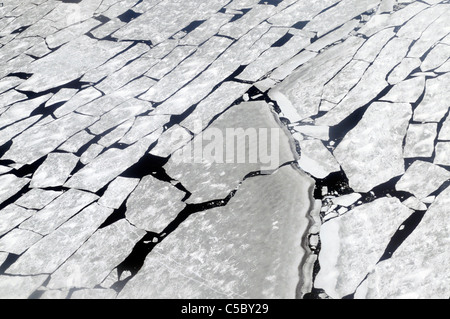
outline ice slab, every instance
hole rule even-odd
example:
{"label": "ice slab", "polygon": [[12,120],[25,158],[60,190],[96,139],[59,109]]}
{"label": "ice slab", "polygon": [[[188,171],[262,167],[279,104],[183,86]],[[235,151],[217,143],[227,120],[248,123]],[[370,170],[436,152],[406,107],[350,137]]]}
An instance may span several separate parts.
{"label": "ice slab", "polygon": [[85,241],[93,234],[112,212],[112,210],[107,208],[102,207],[96,204],[92,204],[53,232],[39,241],[29,249],[10,267],[5,271],[9,274],[24,275],[32,275],[48,273],[52,273],[82,246]]}
{"label": "ice slab", "polygon": [[366,275],[372,271],[382,256],[391,238],[401,225],[413,212],[403,205],[395,198],[380,198],[371,203],[360,206],[348,212],[343,216],[331,220],[322,225],[320,233],[322,246],[319,258],[321,269],[315,281],[315,287],[324,289],[328,295],[334,298],[341,298],[353,293],[364,279]]}
{"label": "ice slab", "polygon": [[23,208],[13,204],[11,204],[5,208],[0,211],[0,236],[1,236],[7,233],[29,218],[33,215],[34,211]]}
{"label": "ice slab", "polygon": [[410,124],[407,134],[406,138],[406,142],[404,150],[404,158],[427,157],[431,157],[434,151],[434,143],[436,138],[437,132],[437,123],[425,123],[423,124]]}
{"label": "ice slab", "polygon": [[[260,176],[246,180],[237,193],[225,207],[217,208],[192,215],[149,254],[142,269],[125,287],[120,294],[119,298],[245,298],[295,298],[296,288],[300,280],[298,268],[305,251],[301,248],[302,236],[308,226],[309,192],[314,182],[292,166],[286,166],[270,176]],[[261,254],[261,248],[266,252]]]}
{"label": "ice slab", "polygon": [[0,239],[0,251],[11,253],[16,255],[20,255],[24,252],[30,247],[42,238],[42,236],[36,233],[30,231],[19,229],[15,229],[10,232]]}
{"label": "ice slab", "polygon": [[393,255],[391,259],[381,262],[368,277],[367,281],[358,289],[355,298],[378,299],[447,299],[450,293],[449,287],[450,277],[448,270],[449,237],[450,238],[449,228],[445,226],[450,224],[448,209],[450,202],[450,188],[446,188],[436,199],[418,226]]}
{"label": "ice slab", "polygon": [[126,258],[131,252],[136,243],[147,233],[132,226],[125,220],[121,220],[113,224],[94,233],[81,248],[76,251],[52,276],[47,288],[54,289],[89,288],[93,288],[102,282],[116,266]]}
{"label": "ice slab", "polygon": [[0,278],[0,299],[26,299],[48,279],[48,275],[29,276],[10,276],[2,275]]}
{"label": "ice slab", "polygon": [[450,178],[450,173],[445,169],[431,163],[422,161],[415,161],[408,169],[397,184],[395,189],[409,192],[416,196],[419,199],[424,199],[436,190],[446,181]]}
{"label": "ice slab", "polygon": [[160,233],[173,221],[186,205],[182,200],[186,194],[169,183],[161,181],[150,175],[143,178],[139,184],[127,200],[127,209],[126,216],[129,221],[138,228],[157,233]]}
{"label": "ice slab", "polygon": [[400,104],[376,102],[370,106],[357,126],[349,132],[335,150],[334,155],[340,164],[349,179],[350,187],[357,192],[367,192],[376,186],[388,181],[394,177],[405,173],[403,154],[403,142],[412,113],[412,109],[410,104]]}
{"label": "ice slab", "polygon": [[320,140],[304,140],[299,142],[301,150],[301,156],[298,162],[299,166],[305,171],[317,178],[322,179],[326,177],[331,173],[340,171],[341,167],[331,153],[323,144]]}
{"label": "ice slab", "polygon": [[78,157],[72,154],[66,153],[50,153],[47,157],[43,164],[36,170],[30,183],[30,187],[35,188],[45,188],[61,186],[64,184],[79,161]]}
{"label": "ice slab", "polygon": [[136,187],[139,184],[140,180],[136,178],[125,178],[119,176],[112,182],[110,184],[104,194],[100,199],[98,203],[103,206],[115,209],[119,209],[119,208],[129,195]]}
{"label": "ice slab", "polygon": [[[227,197],[231,191],[235,189],[246,175],[252,172],[273,170],[282,164],[297,159],[292,150],[291,141],[286,132],[281,128],[279,123],[269,105],[263,101],[242,103],[233,107],[223,114],[208,128],[202,134],[198,135],[188,144],[173,154],[168,162],[164,167],[169,175],[183,184],[192,194],[188,201],[192,203],[220,199]],[[259,147],[258,142],[262,143]]]}
{"label": "ice slab", "polygon": [[28,129],[18,136],[13,139],[13,144],[2,158],[12,160],[17,163],[26,164],[30,164],[42,157],[50,153],[67,140],[71,136],[87,127],[96,121],[97,119],[89,116],[85,116],[73,113],[61,118],[41,126],[36,125]]}
{"label": "ice slab", "polygon": [[333,126],[339,123],[359,108],[369,103],[381,93],[389,85],[386,81],[386,77],[389,73],[397,64],[401,62],[408,52],[411,40],[399,38],[394,38],[381,51],[377,58],[364,74],[358,83],[336,107],[323,116],[316,120],[316,124],[323,125]]}
{"label": "ice slab", "polygon": [[[82,36],[77,39],[66,44],[53,53],[42,58],[36,61],[30,65],[30,72],[34,74],[26,81],[17,88],[25,91],[30,91],[39,93],[68,83],[80,77],[90,69],[97,67],[127,47],[128,43],[115,43],[108,41],[96,41],[86,36]],[[59,72],[63,70],[66,72]]]}
{"label": "ice slab", "polygon": [[29,183],[29,179],[25,178],[19,178],[12,174],[8,174],[6,175],[0,176],[0,203],[2,203],[8,199],[15,195]]}
{"label": "ice slab", "polygon": [[419,106],[415,109],[414,114],[414,120],[420,122],[440,122],[441,120],[448,111],[448,104],[447,102],[450,98],[450,91],[443,89],[450,80],[450,73],[447,73],[433,79],[428,79],[426,83],[426,88],[425,95],[422,101]]}
{"label": "ice slab", "polygon": [[65,185],[66,187],[87,190],[92,192],[96,192],[101,189],[135,163],[147,152],[149,148],[157,139],[160,135],[162,130],[159,130],[143,138],[134,144],[128,147],[123,150],[112,148],[103,153],[71,177]]}
{"label": "ice slab", "polygon": [[46,206],[63,193],[62,191],[55,191],[36,189],[32,189],[25,194],[21,197],[15,202],[16,205],[24,207],[24,208],[40,210]]}
{"label": "ice slab", "polygon": [[24,229],[33,231],[43,235],[47,235],[64,223],[84,208],[99,198],[98,196],[87,192],[72,189],[66,192],[44,208],[32,216],[33,217],[21,224],[21,228]]}
{"label": "ice slab", "polygon": [[450,166],[450,143],[448,142],[441,142],[436,144],[436,155],[434,161],[435,164]]}

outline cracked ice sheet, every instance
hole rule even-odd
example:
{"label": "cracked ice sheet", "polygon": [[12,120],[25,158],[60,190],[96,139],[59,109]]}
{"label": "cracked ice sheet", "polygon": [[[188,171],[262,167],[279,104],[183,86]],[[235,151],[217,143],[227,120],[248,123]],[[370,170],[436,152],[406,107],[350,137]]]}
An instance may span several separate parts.
{"label": "cracked ice sheet", "polygon": [[[168,163],[164,166],[169,176],[179,181],[193,195],[188,199],[188,203],[196,203],[225,198],[235,189],[247,174],[263,170],[272,170],[285,163],[296,160],[293,150],[292,141],[276,119],[268,104],[264,102],[248,102],[234,106],[222,115],[209,127],[201,135],[197,135],[191,142],[173,154]],[[257,131],[261,129],[267,129],[267,139],[273,139],[275,143],[270,143],[267,154],[274,154],[278,151],[276,158],[277,163],[264,163],[264,148],[258,148],[258,142],[263,136]],[[244,136],[237,137],[232,136],[226,137],[226,130],[230,128],[249,130],[255,130],[256,141],[249,144]],[[246,158],[245,163],[237,163],[236,156],[239,143],[245,144]],[[210,143],[203,136],[209,137],[219,145],[216,154],[211,148]],[[236,140],[231,151],[225,153],[227,141],[230,142]],[[213,159],[205,156],[203,163],[201,157],[204,151],[206,155],[211,153],[218,155]],[[256,155],[255,163],[250,163],[248,154]],[[225,137],[222,141],[218,135]],[[277,167],[270,167],[271,165],[275,164]],[[224,151],[221,155],[219,149]],[[278,145],[278,150],[273,146]]]}
{"label": "cracked ice sheet", "polygon": [[138,161],[148,150],[151,145],[158,139],[162,132],[162,130],[158,130],[153,133],[143,138],[134,144],[128,147],[123,150],[112,148],[99,156],[71,177],[65,185],[65,187],[87,190],[92,192],[96,192],[102,188]]}
{"label": "cracked ice sheet", "polygon": [[355,37],[351,37],[341,44],[335,46],[325,51],[309,61],[295,71],[284,81],[269,92],[278,103],[295,109],[298,114],[296,118],[301,119],[307,118],[318,113],[324,84],[334,77],[351,59],[364,40]]}
{"label": "cracked ice sheet", "polygon": [[320,233],[322,244],[321,252],[319,258],[321,269],[315,282],[315,287],[324,289],[332,298],[342,298],[354,292],[367,274],[372,271],[382,256],[391,238],[400,226],[413,212],[403,205],[395,198],[381,198],[371,203],[360,206],[348,212],[344,215],[329,221],[322,225]]}
{"label": "cracked ice sheet", "polygon": [[22,133],[13,139],[13,143],[11,147],[5,154],[2,159],[6,160],[8,159],[20,164],[30,164],[42,157],[48,154],[54,150],[71,136],[76,133],[84,129],[96,121],[98,119],[96,118],[73,113],[44,125],[35,125]]}
{"label": "cracked ice sheet", "polygon": [[[304,252],[300,244],[308,223],[307,211],[310,205],[309,192],[314,182],[295,168],[287,166],[269,176],[262,176],[251,178],[245,181],[237,193],[226,206],[192,215],[149,254],[142,269],[125,287],[118,298],[223,298],[227,297],[244,298],[295,298],[296,287],[299,281],[298,268]],[[261,255],[261,249],[266,252]]]}
{"label": "cracked ice sheet", "polygon": [[[99,41],[93,40],[86,36],[81,37],[68,43],[49,55],[30,64],[28,71],[34,74],[17,88],[24,91],[30,91],[38,93],[70,82],[80,77],[90,69],[97,67],[127,47],[128,43],[113,43],[109,41]],[[66,72],[59,72],[63,70]]]}
{"label": "cracked ice sheet", "polygon": [[71,173],[80,159],[76,156],[72,154],[51,153],[47,157],[45,161],[35,172],[31,181],[30,188],[44,188],[62,186],[68,178]]}
{"label": "cracked ice sheet", "polygon": [[440,122],[441,120],[448,111],[449,106],[448,102],[450,99],[450,91],[442,88],[445,88],[447,86],[450,80],[450,72],[433,79],[428,79],[426,82],[426,86],[425,95],[422,101],[419,106],[415,109],[414,114],[414,121],[421,122]]}
{"label": "cracked ice sheet", "polygon": [[29,183],[30,180],[25,178],[19,178],[14,175],[10,174],[2,176],[0,176],[0,204],[16,194]]}
{"label": "cracked ice sheet", "polygon": [[325,11],[314,18],[305,28],[307,30],[317,32],[319,37],[341,25],[355,17],[356,17],[367,11],[376,7],[380,2],[380,0],[342,0],[335,6]]}
{"label": "cracked ice sheet", "polygon": [[418,226],[393,255],[390,259],[382,262],[376,266],[366,281],[358,290],[354,296],[358,298],[389,299],[393,298],[406,299],[446,299],[450,294],[450,276],[448,270],[448,265],[450,242],[450,234],[449,230],[450,218],[448,211],[450,203],[450,188],[448,188],[439,195],[431,206]]}
{"label": "cracked ice sheet", "polygon": [[117,37],[121,40],[144,40],[151,41],[153,45],[157,44],[164,41],[179,31],[185,28],[192,22],[198,20],[206,20],[230,1],[226,0],[213,0],[205,2],[189,1],[185,1],[180,6],[180,0],[168,0],[160,3],[147,12],[130,22],[125,26],[113,34],[113,37]]}
{"label": "cracked ice sheet", "polygon": [[431,163],[420,161],[415,161],[408,169],[396,185],[396,189],[409,192],[416,196],[419,199],[424,199],[439,188],[443,183],[450,179],[450,172],[445,169]]}
{"label": "cracked ice sheet", "polygon": [[157,233],[162,233],[165,228],[175,219],[178,214],[186,205],[182,200],[186,194],[169,183],[161,181],[150,175],[144,177],[128,199],[126,204],[127,208],[126,216],[127,220],[138,228]]}
{"label": "cracked ice sheet", "polygon": [[19,229],[15,229],[0,239],[0,251],[11,253],[16,255],[20,255],[24,252],[30,247],[42,238],[42,236],[36,233],[30,231]]}
{"label": "cracked ice sheet", "polygon": [[380,53],[377,58],[364,74],[359,82],[335,108],[323,116],[316,120],[316,124],[332,126],[338,124],[356,110],[370,102],[380,94],[388,85],[385,79],[387,74],[405,57],[411,44],[411,40],[399,38],[393,38],[383,49]]}
{"label": "cracked ice sheet", "polygon": [[82,246],[85,241],[91,236],[114,210],[102,207],[94,203],[75,216],[50,234],[39,241],[29,249],[11,266],[6,271],[7,274],[21,275],[32,275],[48,273],[52,273]]}
{"label": "cracked ice sheet", "polygon": [[43,235],[47,235],[85,207],[98,199],[98,196],[87,192],[71,189],[60,196],[50,204],[35,214],[25,222],[21,224],[21,228],[33,231]]}
{"label": "cracked ice sheet", "polygon": [[13,204],[11,204],[5,208],[0,211],[0,237],[7,233],[32,216],[34,212],[33,210],[28,210]]}
{"label": "cracked ice sheet", "polygon": [[46,281],[48,277],[47,275],[31,276],[8,276],[2,275],[0,278],[0,299],[26,299],[38,288]]}
{"label": "cracked ice sheet", "polygon": [[121,220],[94,233],[81,248],[62,265],[56,272],[52,274],[51,279],[47,286],[48,288],[53,289],[93,288],[102,282],[114,268],[128,256],[137,242],[147,233],[130,225],[126,220]]}
{"label": "cracked ice sheet", "polygon": [[342,167],[349,179],[350,187],[357,192],[367,192],[376,186],[404,173],[405,172],[403,156],[403,142],[412,113],[412,109],[410,104],[399,104],[380,102],[376,102],[371,105],[355,128],[349,132],[335,150],[334,155]]}

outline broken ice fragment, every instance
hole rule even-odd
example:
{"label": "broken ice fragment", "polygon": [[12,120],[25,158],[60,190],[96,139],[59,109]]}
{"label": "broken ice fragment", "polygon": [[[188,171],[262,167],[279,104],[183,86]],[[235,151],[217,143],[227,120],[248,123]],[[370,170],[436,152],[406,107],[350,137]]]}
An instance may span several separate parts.
{"label": "broken ice fragment", "polygon": [[305,171],[317,178],[322,179],[326,177],[331,173],[340,171],[341,167],[340,166],[327,148],[323,144],[320,140],[304,140],[300,142],[301,152],[301,156],[298,162],[299,166]]}
{"label": "broken ice fragment", "polygon": [[272,175],[249,178],[241,186],[236,194],[226,206],[194,214],[185,221],[149,254],[141,271],[131,279],[121,292],[119,298],[258,298],[294,298],[299,279],[299,268],[304,252],[299,244],[309,224],[308,210],[310,206],[309,191],[314,182],[297,169],[291,166],[285,166]]}
{"label": "broken ice fragment", "polygon": [[434,161],[435,164],[450,166],[450,142],[441,142],[436,144],[436,155]]}
{"label": "broken ice fragment", "polygon": [[[436,199],[418,226],[396,251],[390,259],[383,261],[377,265],[367,279],[367,283],[357,291],[356,297],[370,299],[446,299],[450,295],[448,265],[448,255],[450,234],[448,226],[450,222],[448,211],[450,203],[450,188],[446,188]],[[393,281],[392,274],[396,274]]]}
{"label": "broken ice fragment", "polygon": [[21,224],[21,228],[24,229],[31,230],[43,235],[47,235],[85,207],[97,199],[98,199],[98,196],[87,192],[71,189],[59,197],[43,209],[33,215],[33,217]]}
{"label": "broken ice fragment", "polygon": [[157,144],[149,153],[155,156],[161,157],[165,158],[169,156],[174,152],[188,143],[192,138],[191,134],[184,128],[178,125],[174,125],[169,129],[162,134],[158,140]]}
{"label": "broken ice fragment", "polygon": [[406,200],[402,202],[407,207],[416,211],[425,211],[427,210],[427,206],[413,195]]}
{"label": "broken ice fragment", "polygon": [[10,276],[2,275],[0,278],[0,299],[26,299],[38,288],[43,284],[48,277],[48,275],[28,276]]}
{"label": "broken ice fragment", "polygon": [[371,203],[360,206],[337,218],[328,221],[322,226],[320,234],[322,243],[322,248],[319,257],[321,268],[315,283],[316,287],[324,289],[332,298],[341,298],[353,293],[364,278],[376,265],[383,254],[392,237],[399,227],[413,212],[403,205],[395,198],[380,198]]}
{"label": "broken ice fragment", "polygon": [[376,102],[369,107],[362,119],[354,129],[349,132],[335,150],[334,154],[349,179],[350,187],[359,192],[368,192],[374,187],[388,181],[394,177],[403,174],[405,170],[403,156],[403,141],[412,113],[411,104],[402,104],[384,103]]}
{"label": "broken ice fragment", "polygon": [[0,251],[11,253],[16,255],[20,255],[30,247],[42,238],[42,236],[34,232],[29,231],[20,229],[15,229],[10,232],[0,239]]}
{"label": "broken ice fragment", "polygon": [[94,192],[98,191],[123,172],[138,161],[148,150],[151,145],[155,142],[161,133],[161,129],[143,138],[139,141],[123,150],[112,148],[100,155],[74,175],[72,177],[65,185],[66,187],[82,189]]}
{"label": "broken ice fragment", "polygon": [[437,123],[425,123],[423,124],[410,124],[406,138],[406,142],[404,150],[404,154],[405,158],[426,157],[431,157],[434,151],[434,144],[437,133]]}
{"label": "broken ice fragment", "polygon": [[349,207],[355,203],[362,197],[360,194],[356,193],[351,193],[353,194],[350,194],[342,196],[335,198],[332,199],[333,204],[346,207]]}
{"label": "broken ice fragment", "polygon": [[128,196],[136,187],[139,183],[140,180],[136,178],[130,178],[118,177],[112,182],[111,182],[104,194],[100,199],[98,203],[103,206],[115,209],[119,209],[119,208]]}
{"label": "broken ice fragment", "polygon": [[415,161],[408,169],[396,185],[396,189],[400,191],[406,191],[412,193],[420,200],[428,196],[436,190],[446,181],[450,178],[450,172],[445,169],[431,163],[422,161]]}
{"label": "broken ice fragment", "polygon": [[33,215],[34,211],[23,208],[13,204],[11,204],[5,208],[0,211],[0,236],[4,235],[17,226],[29,218]]}
{"label": "broken ice fragment", "polygon": [[423,93],[425,88],[425,77],[421,76],[419,77],[415,77],[411,79],[401,82],[397,84],[391,89],[387,95],[385,95],[382,99],[387,101],[401,103],[415,103]]}
{"label": "broken ice fragment", "polygon": [[35,188],[42,188],[55,187],[63,185],[66,181],[75,167],[79,160],[77,156],[67,153],[50,153],[45,161],[35,172],[31,181],[30,187]]}
{"label": "broken ice fragment", "polygon": [[[78,78],[90,69],[94,68],[102,64],[110,58],[124,49],[130,44],[126,43],[119,43],[107,41],[99,41],[91,39],[87,36],[82,36],[77,39],[66,44],[54,52],[38,60],[31,64],[30,71],[33,75],[18,87],[19,90],[28,91],[39,93],[70,82]],[[59,71],[64,69],[64,73]]]}
{"label": "broken ice fragment", "polygon": [[448,111],[448,102],[450,99],[450,90],[443,89],[450,81],[450,72],[433,79],[428,79],[426,82],[426,88],[425,95],[422,102],[420,104],[414,111],[414,121],[421,122],[440,122],[441,120]]}
{"label": "broken ice fragment", "polygon": [[225,198],[235,189],[246,175],[252,172],[262,171],[270,171],[278,168],[283,163],[296,160],[297,155],[292,152],[293,147],[291,138],[287,134],[280,126],[269,105],[262,101],[255,102],[245,102],[231,108],[220,116],[217,120],[202,133],[198,135],[187,145],[174,153],[164,167],[170,177],[181,182],[192,195],[187,202],[196,203]]}
{"label": "broken ice fragment", "polygon": [[9,274],[22,275],[33,275],[47,273],[52,273],[70,257],[98,228],[113,211],[107,208],[102,207],[96,204],[93,204],[82,211],[53,232],[36,243],[29,249],[11,266],[5,271]]}
{"label": "broken ice fragment", "polygon": [[169,183],[161,181],[150,175],[142,179],[127,201],[127,209],[126,216],[129,221],[138,228],[157,233],[161,233],[176,217],[186,205],[181,201],[186,194]]}
{"label": "broken ice fragment", "polygon": [[41,190],[43,189],[32,189],[16,201],[15,204],[29,209],[41,209],[49,204],[56,198],[64,192]]}

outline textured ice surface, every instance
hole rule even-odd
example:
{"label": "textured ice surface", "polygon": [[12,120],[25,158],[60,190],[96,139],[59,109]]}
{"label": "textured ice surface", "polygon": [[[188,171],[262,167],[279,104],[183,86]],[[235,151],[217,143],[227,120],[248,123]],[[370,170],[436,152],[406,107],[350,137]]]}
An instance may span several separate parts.
{"label": "textured ice surface", "polygon": [[321,269],[315,283],[316,287],[324,289],[332,298],[340,298],[353,293],[368,273],[372,271],[383,254],[391,238],[404,220],[410,216],[412,211],[402,205],[398,199],[382,198],[368,204],[363,205],[350,211],[343,216],[326,222],[321,229],[322,250],[319,258]]}
{"label": "textured ice surface", "polygon": [[29,276],[10,276],[4,275],[0,277],[0,299],[27,299],[35,290],[41,286],[48,277],[47,275]]}
{"label": "textured ice surface", "polygon": [[29,231],[20,229],[15,229],[0,239],[0,251],[11,253],[16,255],[20,255],[30,247],[42,238],[42,236],[34,232]]}
{"label": "textured ice surface", "polygon": [[0,203],[2,203],[6,200],[15,195],[25,186],[29,183],[29,179],[23,178],[19,178],[14,175],[10,174],[0,176]]}
{"label": "textured ice surface", "polygon": [[[107,41],[96,41],[86,36],[82,36],[77,39],[72,41],[60,48],[54,53],[43,58],[30,65],[29,72],[33,73],[32,77],[18,87],[18,89],[26,91],[41,92],[70,82],[78,78],[90,69],[97,67],[127,47],[128,43],[117,44]],[[64,73],[59,71],[64,69]]]}
{"label": "textured ice surface", "polygon": [[[294,298],[299,274],[297,270],[303,254],[301,246],[302,235],[308,224],[307,212],[309,207],[308,190],[312,185],[312,180],[294,168],[288,166],[271,175],[251,178],[245,181],[234,198],[224,207],[192,215],[148,256],[141,272],[129,282],[118,297],[123,298],[219,298],[227,297],[246,298]],[[152,285],[153,289],[146,289],[147,285]],[[265,253],[261,255],[261,248]]]}
{"label": "textured ice surface", "polygon": [[25,220],[29,218],[33,215],[34,211],[23,208],[13,204],[12,204],[1,210],[0,219],[1,223],[0,224],[0,236],[1,236],[7,233]]}
{"label": "textured ice surface", "polygon": [[331,173],[340,171],[340,166],[336,160],[332,155],[328,149],[324,146],[320,140],[305,140],[300,142],[300,146],[302,150],[301,156],[298,162],[301,168],[312,175],[317,178],[322,179],[326,177]]}
{"label": "textured ice surface", "polygon": [[426,198],[428,196],[436,190],[446,181],[450,178],[450,172],[434,164],[422,161],[415,161],[408,169],[396,185],[396,189],[410,192],[420,199]]}
{"label": "textured ice surface", "polygon": [[437,132],[437,124],[433,123],[426,123],[422,124],[410,124],[407,135],[406,139],[406,143],[404,149],[404,158],[425,157],[431,157],[434,151],[434,143],[436,138]]}
{"label": "textured ice surface", "polygon": [[112,212],[112,209],[104,208],[96,204],[93,204],[82,211],[50,234],[39,241],[23,254],[7,271],[8,274],[25,275],[33,275],[47,273],[52,273],[72,255],[90,237]]}
{"label": "textured ice surface", "polygon": [[[192,195],[188,201],[192,203],[226,198],[239,184],[247,174],[265,169],[275,169],[281,164],[295,160],[291,147],[290,140],[284,130],[280,129],[274,115],[264,102],[247,102],[234,107],[227,111],[210,126],[203,134],[211,134],[210,140],[214,139],[217,131],[226,136],[226,129],[231,127],[246,129],[267,129],[267,138],[276,140],[272,147],[278,146],[278,149],[268,149],[267,156],[279,151],[278,164],[275,168],[270,168],[270,163],[264,163],[265,159],[258,154],[258,137],[256,133],[257,140],[252,143],[248,143],[248,137],[243,135],[229,137],[228,141],[235,139],[235,143],[230,152],[221,151],[223,156],[218,155],[218,161],[213,161],[207,157],[204,162],[199,162],[198,153],[207,151],[209,143],[205,140],[203,146],[195,147],[204,140],[202,135],[197,135],[192,142],[175,153],[165,166],[167,173],[175,179],[181,182]],[[249,153],[257,158],[253,164],[249,159],[243,163],[237,163],[239,142],[244,145],[246,159],[250,158]],[[225,140],[217,140],[220,150],[226,150]],[[272,128],[276,130],[276,135],[270,132]],[[187,159],[186,163],[179,160]],[[201,182],[208,179],[208,183]],[[213,150],[208,151],[214,154]]]}
{"label": "textured ice surface", "polygon": [[34,174],[29,187],[36,188],[44,188],[60,186],[64,184],[75,167],[79,160],[79,158],[72,154],[53,153],[48,155],[45,161]]}
{"label": "textured ice surface", "polygon": [[411,106],[408,104],[398,104],[384,103],[377,102],[371,105],[364,115],[362,119],[358,124],[343,140],[339,145],[334,152],[336,158],[349,178],[350,186],[356,191],[367,192],[377,185],[381,184],[388,181],[392,178],[404,173],[403,150],[402,146],[407,127],[412,114]]}
{"label": "textured ice surface", "polygon": [[145,231],[136,228],[132,226],[125,220],[121,220],[105,228],[99,230],[91,236],[88,241],[58,269],[52,276],[48,286],[51,289],[69,289],[73,287],[80,288],[93,288],[102,282],[114,268],[130,254],[132,249],[137,242],[145,235]]}
{"label": "textured ice surface", "polygon": [[181,201],[185,196],[185,192],[178,189],[169,183],[161,181],[150,175],[144,177],[130,196],[127,201],[127,210],[126,217],[131,223],[139,228],[157,233],[161,233],[186,205]]}
{"label": "textured ice surface", "polygon": [[446,188],[436,199],[425,215],[419,225],[394,254],[391,259],[379,263],[368,277],[366,282],[358,290],[355,297],[381,299],[423,299],[446,298],[450,292],[449,284],[450,278],[448,271],[447,258],[450,234],[448,226],[450,221],[447,211],[450,201],[450,188]]}
{"label": "textured ice surface", "polygon": [[27,221],[21,225],[21,228],[31,230],[43,235],[47,235],[85,207],[97,199],[99,198],[94,194],[78,190],[69,190],[43,209],[36,213]]}
{"label": "textured ice surface", "polygon": [[[353,296],[357,298],[449,298],[447,223],[442,212],[447,208],[450,160],[449,83],[450,66],[449,1],[377,0],[213,0],[209,1],[145,0],[9,1],[0,7],[0,193],[0,297],[75,299],[149,297],[319,298]],[[246,151],[244,159],[237,156],[239,149]],[[272,145],[266,150],[265,134]]]}
{"label": "textured ice surface", "polygon": [[127,178],[121,177],[117,177],[114,181],[110,183],[107,189],[104,194],[100,199],[98,203],[103,206],[115,209],[119,208],[128,196],[136,187],[139,183],[139,179]]}
{"label": "textured ice surface", "polygon": [[110,149],[98,157],[73,176],[65,185],[67,187],[82,189],[95,192],[102,188],[111,181],[139,160],[145,153],[153,142],[159,137],[160,133],[156,132],[147,136],[139,141],[123,150],[115,149],[114,148]]}
{"label": "textured ice surface", "polygon": [[448,111],[448,101],[450,97],[450,92],[447,90],[443,90],[442,87],[443,83],[448,83],[450,80],[450,73],[447,73],[436,78],[427,80],[426,87],[425,95],[423,100],[417,108],[414,113],[414,120],[417,121],[436,122],[440,122],[441,120]]}

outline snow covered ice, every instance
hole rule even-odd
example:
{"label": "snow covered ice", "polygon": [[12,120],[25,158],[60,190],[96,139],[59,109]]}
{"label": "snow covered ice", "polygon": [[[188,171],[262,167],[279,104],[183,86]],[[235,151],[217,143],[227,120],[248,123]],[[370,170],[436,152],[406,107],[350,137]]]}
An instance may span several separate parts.
{"label": "snow covered ice", "polygon": [[432,298],[447,299],[450,295],[450,241],[448,211],[450,196],[450,2],[442,0],[284,0],[270,1],[248,0],[91,0],[71,1],[47,0],[39,1],[4,1],[0,9],[0,268],[0,298],[66,299],[193,298]]}

